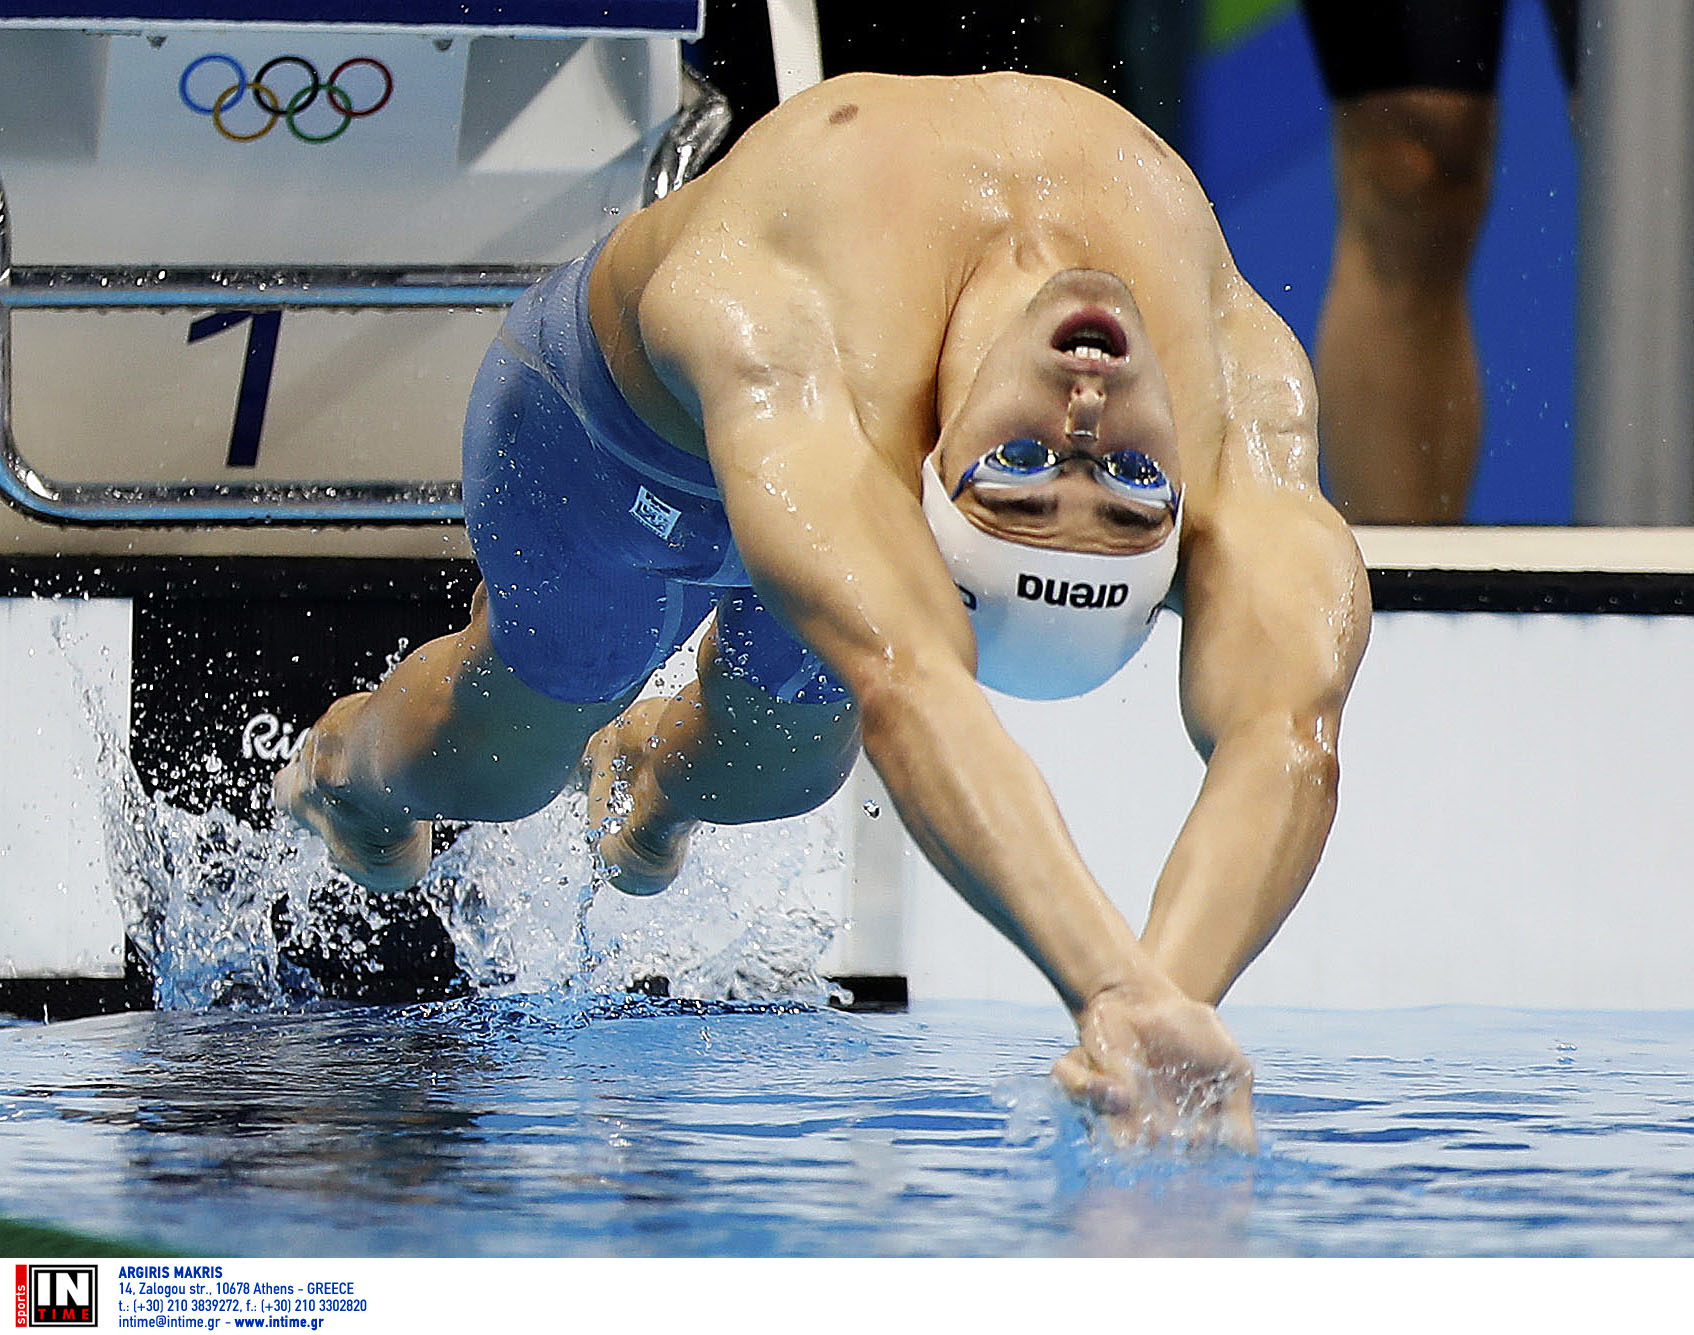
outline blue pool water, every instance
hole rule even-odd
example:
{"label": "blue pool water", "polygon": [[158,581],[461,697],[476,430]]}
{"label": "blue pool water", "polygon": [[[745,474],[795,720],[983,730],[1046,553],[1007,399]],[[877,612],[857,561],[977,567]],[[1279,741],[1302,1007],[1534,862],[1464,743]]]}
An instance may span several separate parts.
{"label": "blue pool water", "polygon": [[533,995],[392,1008],[163,1012],[0,1028],[0,1214],[207,1255],[1686,1255],[1694,1253],[1694,1015],[1548,1013],[1456,1008],[1382,1014],[1238,1010],[1229,1019],[1258,1064],[1259,1156],[1105,1152],[1044,1074],[1067,1040],[1059,1007],[920,1005],[908,1014]]}

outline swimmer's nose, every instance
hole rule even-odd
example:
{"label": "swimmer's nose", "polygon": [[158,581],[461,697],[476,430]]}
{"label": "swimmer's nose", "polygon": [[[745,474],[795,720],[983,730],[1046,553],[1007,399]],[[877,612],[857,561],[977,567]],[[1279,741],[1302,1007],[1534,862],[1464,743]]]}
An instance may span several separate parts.
{"label": "swimmer's nose", "polygon": [[1104,408],[1106,396],[1103,388],[1099,384],[1084,383],[1073,386],[1067,406],[1064,431],[1073,443],[1098,441],[1100,423]]}

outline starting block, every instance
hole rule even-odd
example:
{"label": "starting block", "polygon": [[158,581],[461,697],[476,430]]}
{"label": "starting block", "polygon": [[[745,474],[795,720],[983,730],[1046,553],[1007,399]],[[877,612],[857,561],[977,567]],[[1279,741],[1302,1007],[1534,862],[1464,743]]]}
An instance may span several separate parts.
{"label": "starting block", "polygon": [[728,106],[682,65],[681,42],[700,33],[703,0],[432,0],[331,6],[311,0],[100,3],[0,0],[0,493],[33,518],[78,525],[383,524],[456,520],[459,435],[470,380],[507,304],[532,280],[583,251],[630,212],[694,175],[728,126]]}

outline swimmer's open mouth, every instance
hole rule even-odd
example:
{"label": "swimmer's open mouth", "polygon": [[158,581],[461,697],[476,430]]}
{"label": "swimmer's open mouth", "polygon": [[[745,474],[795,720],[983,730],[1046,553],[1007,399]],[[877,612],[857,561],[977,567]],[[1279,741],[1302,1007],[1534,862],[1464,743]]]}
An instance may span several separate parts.
{"label": "swimmer's open mouth", "polygon": [[1119,321],[1104,310],[1092,309],[1076,313],[1065,321],[1054,334],[1051,346],[1056,350],[1069,356],[1088,361],[1107,361],[1120,359],[1126,355],[1128,348],[1127,334]]}

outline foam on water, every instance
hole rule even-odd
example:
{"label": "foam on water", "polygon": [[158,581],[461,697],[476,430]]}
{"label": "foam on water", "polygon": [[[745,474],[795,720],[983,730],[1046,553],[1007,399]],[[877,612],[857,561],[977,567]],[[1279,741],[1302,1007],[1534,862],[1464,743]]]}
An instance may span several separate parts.
{"label": "foam on water", "polygon": [[535,992],[570,981],[586,992],[627,991],[644,977],[668,978],[671,995],[696,998],[825,1000],[828,993],[817,966],[840,924],[817,901],[843,863],[830,812],[757,827],[707,827],[697,835],[680,879],[659,897],[631,897],[596,885],[596,863],[589,843],[585,794],[571,791],[538,816],[511,825],[473,827],[437,862],[424,886],[443,912],[463,966],[481,989]]}

